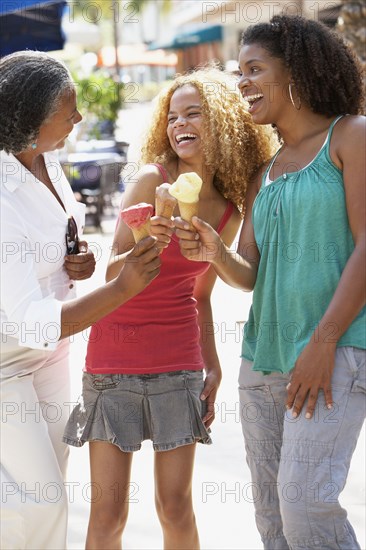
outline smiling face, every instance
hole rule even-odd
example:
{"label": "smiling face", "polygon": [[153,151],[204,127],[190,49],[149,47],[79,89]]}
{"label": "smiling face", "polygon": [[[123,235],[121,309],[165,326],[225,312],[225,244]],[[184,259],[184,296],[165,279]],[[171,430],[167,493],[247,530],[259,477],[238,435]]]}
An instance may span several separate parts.
{"label": "smiling face", "polygon": [[202,141],[203,137],[202,110],[200,94],[196,87],[189,85],[185,85],[174,92],[171,98],[168,118],[167,133],[171,147],[175,151],[179,158],[186,160],[202,159]]}
{"label": "smiling face", "polygon": [[76,102],[76,95],[74,90],[70,91],[66,91],[63,95],[57,110],[41,127],[37,139],[37,152],[46,152],[61,148],[65,145],[65,141],[73,129],[74,125],[81,121],[82,117],[77,109]]}
{"label": "smiling face", "polygon": [[271,56],[269,52],[258,44],[251,44],[242,46],[239,57],[239,66],[241,75],[238,85],[243,98],[249,102],[249,111],[253,118],[253,121],[258,124],[278,124],[278,120],[282,117],[286,115],[287,110],[293,108],[288,97],[288,88],[290,81],[290,74],[284,65],[281,59]]}

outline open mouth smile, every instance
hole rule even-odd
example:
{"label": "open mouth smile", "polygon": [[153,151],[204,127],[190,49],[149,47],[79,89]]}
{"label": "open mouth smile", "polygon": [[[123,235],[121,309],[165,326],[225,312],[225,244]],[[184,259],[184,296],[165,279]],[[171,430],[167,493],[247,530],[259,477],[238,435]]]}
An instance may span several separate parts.
{"label": "open mouth smile", "polygon": [[248,95],[243,98],[249,103],[249,111],[251,111],[254,105],[258,102],[264,97],[263,94],[259,93],[255,93],[257,94]]}
{"label": "open mouth smile", "polygon": [[190,133],[186,133],[182,134],[179,134],[175,136],[175,140],[178,145],[195,141],[197,138],[198,137],[194,134]]}

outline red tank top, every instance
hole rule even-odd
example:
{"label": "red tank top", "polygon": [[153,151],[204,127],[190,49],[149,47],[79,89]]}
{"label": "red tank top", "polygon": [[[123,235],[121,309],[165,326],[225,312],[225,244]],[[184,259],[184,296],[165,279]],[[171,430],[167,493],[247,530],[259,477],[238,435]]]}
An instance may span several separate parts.
{"label": "red tank top", "polygon": [[[197,321],[196,301],[193,296],[194,287],[197,277],[205,273],[210,267],[209,262],[196,262],[188,260],[181,255],[178,240],[173,233],[171,242],[161,255],[161,267],[160,274],[146,289],[92,326],[88,344],[85,371],[92,373],[151,374],[182,370],[202,370],[204,366],[199,343],[200,333]],[[219,234],[223,230],[234,209],[233,204],[229,202],[217,230]],[[165,182],[167,177],[164,168],[157,164]]]}

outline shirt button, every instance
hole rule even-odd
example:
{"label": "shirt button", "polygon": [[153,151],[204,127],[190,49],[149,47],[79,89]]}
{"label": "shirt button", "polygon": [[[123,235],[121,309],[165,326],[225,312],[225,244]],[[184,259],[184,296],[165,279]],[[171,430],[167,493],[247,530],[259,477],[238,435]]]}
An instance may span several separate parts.
{"label": "shirt button", "polygon": [[69,285],[69,289],[72,289],[74,286],[72,283]]}
{"label": "shirt button", "polygon": [[283,177],[284,180],[288,179],[287,178],[287,174],[284,174]]}
{"label": "shirt button", "polygon": [[48,343],[46,341],[43,345],[45,348],[48,347]]}

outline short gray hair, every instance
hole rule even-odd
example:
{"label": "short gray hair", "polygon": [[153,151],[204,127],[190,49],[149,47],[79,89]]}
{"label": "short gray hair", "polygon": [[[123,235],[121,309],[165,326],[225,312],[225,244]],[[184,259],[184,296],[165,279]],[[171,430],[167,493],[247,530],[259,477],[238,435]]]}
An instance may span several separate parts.
{"label": "short gray hair", "polygon": [[4,150],[8,153],[18,154],[28,148],[36,139],[42,124],[57,111],[61,98],[66,91],[72,91],[74,87],[70,73],[63,63],[42,52],[32,51],[20,51],[4,57],[0,60],[0,150]]}

